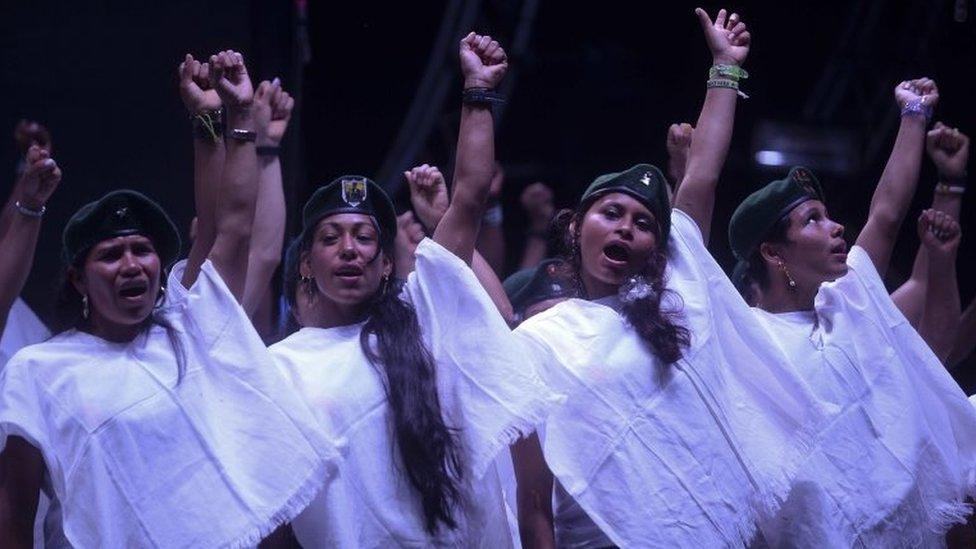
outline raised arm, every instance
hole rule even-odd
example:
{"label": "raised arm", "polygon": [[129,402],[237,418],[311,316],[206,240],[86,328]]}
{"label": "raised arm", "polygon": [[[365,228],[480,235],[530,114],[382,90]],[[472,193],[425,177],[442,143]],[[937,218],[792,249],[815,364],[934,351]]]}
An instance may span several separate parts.
{"label": "raised arm", "polygon": [[444,217],[434,232],[434,240],[468,263],[471,262],[494,171],[494,123],[490,102],[478,97],[478,91],[491,91],[499,84],[507,69],[507,56],[499,44],[488,36],[482,36],[470,33],[460,43],[460,58],[466,98],[462,106],[455,167],[453,197]]}
{"label": "raised arm", "polygon": [[973,299],[961,315],[958,333],[946,365],[951,368],[968,358],[976,347],[976,299]]}
{"label": "raised arm", "polygon": [[871,258],[879,274],[884,276],[890,260],[891,253],[903,219],[907,212],[916,189],[925,139],[925,128],[931,112],[938,100],[938,91],[933,81],[925,78],[902,82],[895,89],[895,98],[901,112],[901,122],[895,143],[872,199],[867,222],[857,238],[856,244],[864,249]]}
{"label": "raised arm", "polygon": [[496,162],[489,191],[488,207],[483,215],[476,245],[476,251],[496,273],[501,273],[505,270],[506,248],[504,233],[504,218],[502,205],[500,200],[505,181],[505,172],[500,163]]}
{"label": "raised arm", "polygon": [[[448,194],[443,176],[437,167],[424,164],[404,173],[410,189],[412,206],[420,222],[430,230],[436,231],[449,208]],[[497,275],[492,267],[478,251],[474,251],[471,263],[472,270],[505,321],[510,324],[513,316],[512,306]],[[413,235],[416,230],[407,223],[405,227]],[[401,259],[398,257],[398,271]]]}
{"label": "raised arm", "polygon": [[2,333],[11,307],[24,286],[31,269],[46,203],[57,187],[61,178],[61,170],[46,150],[34,144],[27,152],[25,170],[15,185],[6,209],[2,214],[3,221],[0,225],[0,306],[0,333]]}
{"label": "raised arm", "polygon": [[926,249],[928,260],[929,282],[926,286],[925,305],[918,331],[933,351],[943,362],[947,360],[955,342],[959,326],[961,309],[956,274],[955,260],[961,234],[958,223],[945,213],[932,210],[925,210],[920,217],[918,224],[919,237]]}
{"label": "raised arm", "polygon": [[[210,79],[224,106],[226,123],[225,158],[214,210],[215,235],[208,256],[230,290],[239,300],[243,297],[257,193],[258,170],[255,149],[255,126],[251,111],[253,99],[253,89],[241,54],[228,50],[210,58]],[[200,266],[189,264],[182,283],[188,288],[195,280],[195,270]],[[199,257],[191,255],[191,259],[201,261]]]}
{"label": "raised arm", "polygon": [[263,300],[270,298],[270,282],[280,262],[286,222],[286,208],[278,150],[288,125],[295,101],[281,87],[277,78],[272,82],[262,82],[256,90],[253,110],[256,123],[258,162],[258,196],[255,210],[244,297],[242,304],[246,312],[253,318]]}
{"label": "raised arm", "polygon": [[[737,96],[737,81],[745,76],[739,68],[747,57],[751,38],[746,26],[735,12],[726,19],[726,10],[720,10],[713,22],[704,10],[697,8],[696,12],[710,50],[716,75],[709,80],[705,100],[693,136],[683,181],[679,185],[674,198],[674,207],[686,212],[698,225],[707,246],[715,197],[715,190],[728,149],[732,133]],[[735,82],[736,87],[728,87]]]}
{"label": "raised arm", "polygon": [[[939,181],[935,188],[931,209],[943,212],[958,221],[961,209],[962,195],[965,188],[969,146],[969,138],[955,128],[948,127],[938,121],[926,137],[926,151],[938,170]],[[928,277],[928,258],[925,246],[920,244],[909,280],[892,293],[892,300],[914,327],[918,328],[924,308]]]}
{"label": "raised arm", "polygon": [[217,199],[225,155],[221,118],[222,101],[211,85],[209,64],[200,62],[188,53],[178,69],[180,94],[193,126],[195,226],[193,241],[185,271],[185,281],[196,279],[200,267],[212,248],[216,233],[215,217]]}
{"label": "raised arm", "polygon": [[668,153],[668,175],[672,186],[669,190],[672,202],[674,201],[674,196],[684,178],[692,140],[694,133],[694,128],[690,123],[671,124],[666,139],[666,149]]}

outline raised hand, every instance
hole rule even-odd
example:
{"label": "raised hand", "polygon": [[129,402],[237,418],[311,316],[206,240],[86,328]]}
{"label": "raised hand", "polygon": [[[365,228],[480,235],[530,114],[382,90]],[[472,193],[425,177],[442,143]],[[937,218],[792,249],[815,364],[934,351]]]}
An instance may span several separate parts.
{"label": "raised hand", "polygon": [[424,164],[403,172],[409,186],[411,203],[421,223],[431,231],[437,226],[449,206],[449,198],[445,178],[437,167]]}
{"label": "raised hand", "polygon": [[185,106],[190,114],[194,115],[221,108],[221,100],[216,91],[212,88],[210,80],[210,69],[208,63],[203,63],[193,58],[192,54],[186,54],[185,58],[178,68],[180,94]]}
{"label": "raised hand", "polygon": [[552,190],[544,183],[540,182],[535,182],[526,187],[523,191],[520,197],[520,202],[529,217],[529,228],[531,232],[541,233],[546,231],[552,218],[555,213]]}
{"label": "raised hand", "polygon": [[38,122],[24,119],[22,119],[17,124],[14,131],[14,139],[19,152],[21,156],[25,156],[32,145],[37,145],[51,153],[53,147],[50,134],[47,128]]}
{"label": "raised hand", "polygon": [[904,81],[897,85],[895,89],[895,98],[898,105],[899,109],[904,109],[909,102],[916,100],[920,100],[922,105],[929,108],[934,108],[938,102],[939,96],[938,90],[935,82],[928,78],[923,77],[918,79]]}
{"label": "raised hand", "polygon": [[464,88],[485,88],[494,89],[499,84],[507,70],[508,65],[507,56],[503,48],[489,36],[483,36],[471,32],[460,42],[460,57],[462,74],[464,78]]}
{"label": "raised hand", "polygon": [[261,146],[278,146],[282,139],[287,128],[295,101],[282,89],[278,77],[271,82],[265,81],[261,82],[255,92],[252,113],[255,123],[257,136],[256,145]]}
{"label": "raised hand", "polygon": [[741,65],[745,60],[748,54],[751,40],[751,35],[737,13],[732,13],[728,18],[726,9],[720,9],[714,21],[709,16],[703,9],[697,7],[695,11],[705,35],[706,41],[713,58],[713,64]]}
{"label": "raised hand", "polygon": [[27,150],[26,161],[27,166],[17,185],[18,200],[21,206],[34,210],[39,210],[44,206],[59,184],[62,174],[60,169],[47,150],[38,145],[33,145]]}
{"label": "raised hand", "polygon": [[937,168],[940,177],[947,179],[958,179],[965,176],[968,161],[969,145],[969,137],[957,129],[946,126],[940,122],[936,122],[934,128],[928,132],[926,140],[926,148],[929,156]]}
{"label": "raised hand", "polygon": [[215,89],[223,104],[230,109],[237,110],[249,108],[253,100],[254,90],[241,54],[232,50],[226,50],[210,57],[209,65],[211,86]]}
{"label": "raised hand", "polygon": [[669,128],[666,140],[666,147],[669,157],[668,170],[675,188],[681,183],[685,170],[685,165],[689,156],[691,143],[694,131],[694,127],[688,123],[682,123],[678,124],[672,124]]}
{"label": "raised hand", "polygon": [[931,209],[925,209],[918,219],[918,233],[921,241],[928,253],[937,255],[941,257],[951,257],[957,250],[961,237],[961,230],[959,224],[950,216],[943,212]]}

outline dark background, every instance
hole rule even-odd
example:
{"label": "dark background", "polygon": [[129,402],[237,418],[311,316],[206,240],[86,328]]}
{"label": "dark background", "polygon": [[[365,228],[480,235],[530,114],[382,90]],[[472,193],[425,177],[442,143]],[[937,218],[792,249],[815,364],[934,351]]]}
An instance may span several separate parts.
{"label": "dark background", "polygon": [[[176,89],[176,67],[186,51],[200,57],[227,47],[243,50],[254,82],[279,76],[301,105],[282,153],[290,215],[315,187],[345,172],[375,176],[403,200],[395,174],[405,166],[427,162],[450,168],[456,134],[460,87],[455,50],[457,38],[468,28],[497,37],[513,55],[508,104],[498,117],[498,155],[508,174],[503,195],[511,266],[517,262],[524,221],[517,197],[525,185],[540,179],[555,188],[558,206],[569,206],[594,176],[645,161],[666,167],[665,134],[671,122],[696,121],[710,59],[690,2],[557,2],[493,1],[310,3],[304,28],[292,2],[227,1],[150,3],[95,0],[80,2],[4,2],[0,15],[0,99],[0,143],[0,190],[7,195],[17,159],[11,133],[18,118],[36,119],[50,128],[64,180],[51,201],[25,299],[45,317],[60,266],[57,261],[61,226],[76,208],[115,187],[132,187],[157,198],[186,232],[192,215],[190,127]],[[755,130],[766,121],[793,123],[808,131],[835,131],[850,138],[855,167],[843,173],[819,170],[832,216],[846,225],[850,242],[864,221],[870,197],[891,147],[898,120],[891,89],[903,79],[927,75],[938,82],[941,95],[936,118],[976,135],[973,69],[976,65],[976,3],[968,0],[965,21],[956,21],[955,0],[887,1],[779,1],[702,2],[711,13],[724,4],[741,14],[753,33],[753,45],[746,67],[752,75],[743,86],[752,98],[740,102],[732,147],[721,182],[711,243],[721,264],[732,265],[724,232],[733,207],[749,192],[787,170],[762,168],[753,161]],[[906,221],[888,279],[893,288],[908,274],[917,244],[913,219],[931,199],[935,173],[926,161],[912,213]],[[964,306],[975,293],[971,235],[963,238],[959,270]],[[975,226],[968,195],[962,212],[964,230]],[[972,383],[965,364],[958,374],[965,385]]]}

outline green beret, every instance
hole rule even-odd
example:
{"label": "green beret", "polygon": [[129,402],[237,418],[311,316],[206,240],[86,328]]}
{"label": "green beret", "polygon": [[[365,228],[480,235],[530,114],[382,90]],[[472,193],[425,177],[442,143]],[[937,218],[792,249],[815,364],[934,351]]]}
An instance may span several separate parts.
{"label": "green beret", "polygon": [[71,216],[62,233],[62,258],[68,264],[72,264],[98,242],[115,237],[136,234],[144,235],[151,240],[164,268],[168,267],[179,258],[181,246],[179,231],[164,210],[155,202],[142,194],[132,190],[123,189],[110,192],[99,199],[84,205]]}
{"label": "green beret", "polygon": [[620,192],[631,196],[636,199],[649,209],[656,219],[661,229],[661,240],[666,242],[669,234],[671,206],[668,194],[668,186],[662,172],[655,166],[648,164],[638,164],[625,171],[601,175],[594,180],[585,191],[581,199],[581,203],[601,195],[612,192]]}
{"label": "green beret", "polygon": [[509,276],[503,283],[503,287],[513,307],[513,311],[521,317],[526,309],[537,303],[550,299],[562,297],[572,297],[576,293],[574,287],[560,275],[561,259],[546,259],[536,266],[519,271]]}
{"label": "green beret", "polygon": [[802,167],[793,167],[785,179],[773,181],[751,194],[740,204],[732,215],[729,227],[729,242],[733,253],[738,260],[747,262],[776,223],[801,203],[811,199],[824,201],[824,196],[818,180],[809,169]]}
{"label": "green beret", "polygon": [[303,207],[302,213],[303,231],[313,230],[319,221],[327,216],[343,213],[357,213],[374,217],[379,230],[381,241],[392,242],[396,234],[397,227],[395,210],[392,202],[386,193],[378,184],[364,176],[346,175],[338,178],[316,190]]}

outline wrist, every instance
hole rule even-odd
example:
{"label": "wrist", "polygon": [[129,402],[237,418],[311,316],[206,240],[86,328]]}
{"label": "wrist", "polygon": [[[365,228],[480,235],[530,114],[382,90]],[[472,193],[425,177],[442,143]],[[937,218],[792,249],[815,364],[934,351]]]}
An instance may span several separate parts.
{"label": "wrist", "polygon": [[739,61],[730,57],[722,55],[713,55],[712,65],[727,65],[740,66],[741,64]]}
{"label": "wrist", "polygon": [[252,131],[256,131],[256,123],[251,111],[250,106],[237,106],[226,110],[227,129],[240,129]]}
{"label": "wrist", "polygon": [[467,78],[467,76],[464,80],[463,89],[478,88],[483,88],[492,90],[496,87],[493,84],[485,80],[478,78]]}

